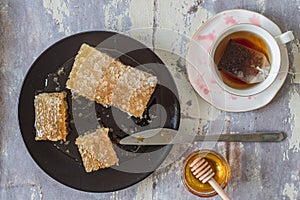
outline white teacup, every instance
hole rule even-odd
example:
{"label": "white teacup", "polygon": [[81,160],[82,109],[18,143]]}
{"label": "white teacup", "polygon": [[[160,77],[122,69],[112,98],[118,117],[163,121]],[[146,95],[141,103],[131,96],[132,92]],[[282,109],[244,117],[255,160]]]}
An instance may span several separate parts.
{"label": "white teacup", "polygon": [[[277,36],[274,36],[264,29],[258,26],[250,24],[240,24],[238,25],[234,25],[224,30],[218,37],[211,46],[210,55],[212,58],[213,62],[210,67],[212,74],[216,81],[223,89],[232,94],[240,96],[251,96],[259,93],[263,91],[269,87],[275,80],[280,70],[281,62],[281,57],[280,46],[294,39],[293,32],[289,31]],[[258,44],[265,45],[271,67],[269,72],[265,80],[259,83],[252,85],[247,85],[243,86],[238,83],[231,82],[222,76],[215,63],[215,60],[221,58],[220,51],[222,51],[217,49],[222,49],[221,45],[227,45],[229,39],[234,39],[234,37],[243,37],[243,35],[249,35],[255,36],[254,38]]]}

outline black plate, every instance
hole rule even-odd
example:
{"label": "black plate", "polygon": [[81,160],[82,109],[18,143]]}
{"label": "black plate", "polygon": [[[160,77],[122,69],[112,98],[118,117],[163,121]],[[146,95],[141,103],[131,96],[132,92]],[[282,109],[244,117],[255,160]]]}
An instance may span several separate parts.
{"label": "black plate", "polygon": [[[117,33],[100,31],[95,31],[77,34],[66,38],[49,47],[33,64],[25,78],[19,99],[19,124],[23,138],[28,150],[35,161],[49,176],[66,185],[76,189],[92,192],[110,192],[128,187],[142,180],[152,173],[164,161],[172,146],[123,146],[117,143],[122,138],[126,136],[128,132],[160,127],[165,127],[175,129],[179,128],[180,108],[176,86],[169,72],[160,59],[149,49],[138,41]],[[65,88],[65,84],[76,54],[82,43],[86,43],[99,49],[118,59],[125,64],[142,69],[157,76],[160,81],[150,100],[147,108],[142,119],[131,117],[115,108],[106,108],[80,97],[72,101],[70,91]],[[68,93],[69,134],[67,138],[68,142],[35,141],[34,114],[34,96],[40,92],[52,92],[64,90]],[[110,135],[120,160],[119,166],[101,170],[90,173],[86,173],[82,164],[80,155],[74,142],[77,136],[100,125],[111,128]],[[46,78],[48,83],[45,88]],[[162,119],[166,116],[166,122]]]}

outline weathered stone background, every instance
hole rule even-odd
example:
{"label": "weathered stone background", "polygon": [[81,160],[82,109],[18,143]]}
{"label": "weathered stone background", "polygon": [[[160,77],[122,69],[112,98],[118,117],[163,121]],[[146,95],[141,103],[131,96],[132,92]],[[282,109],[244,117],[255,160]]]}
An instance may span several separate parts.
{"label": "weathered stone background", "polygon": [[[300,80],[300,53],[299,34],[300,0],[145,0],[94,0],[86,1],[54,0],[29,1],[15,0],[0,0],[0,199],[6,200],[21,199],[110,199],[138,200],[159,199],[199,199],[184,188],[180,181],[181,159],[168,167],[154,173],[143,181],[127,189],[115,192],[102,194],[81,192],[62,185],[46,175],[34,162],[25,148],[18,126],[17,111],[18,96],[26,73],[36,58],[53,43],[69,35],[83,31],[96,30],[108,30],[126,33],[139,28],[148,28],[143,32],[132,32],[131,36],[147,44],[151,49],[165,42],[162,29],[183,33],[187,39],[209,18],[217,13],[228,9],[241,8],[259,12],[265,15],[278,24],[283,31],[293,30],[296,40],[288,45],[290,60],[290,73],[283,87],[270,104],[258,110],[244,113],[232,113],[216,112],[212,114],[208,105],[199,98],[200,105],[207,115],[221,116],[226,114],[226,121],[232,131],[247,131],[284,130],[288,135],[288,140],[278,144],[230,144],[218,143],[214,148],[223,154],[229,161],[232,171],[232,177],[226,190],[233,199],[300,199],[300,90],[299,86]],[[180,79],[186,78],[184,61],[177,57],[171,58],[157,50],[158,55],[166,62],[175,76]],[[168,43],[170,48],[184,55],[187,47],[187,41],[170,37]],[[189,150],[197,149],[201,145],[195,144]],[[220,199],[218,196],[210,199]]]}

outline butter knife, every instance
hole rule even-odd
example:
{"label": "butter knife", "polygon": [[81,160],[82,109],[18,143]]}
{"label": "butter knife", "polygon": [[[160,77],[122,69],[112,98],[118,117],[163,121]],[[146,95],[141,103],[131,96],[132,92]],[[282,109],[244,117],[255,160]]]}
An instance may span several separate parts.
{"label": "butter knife", "polygon": [[120,140],[120,144],[125,145],[157,145],[178,144],[191,143],[196,141],[215,142],[279,142],[284,140],[288,136],[283,132],[266,132],[244,133],[218,134],[210,135],[194,135],[184,134],[180,133],[176,130],[164,128],[157,128],[159,129],[154,129],[142,131],[126,137]]}

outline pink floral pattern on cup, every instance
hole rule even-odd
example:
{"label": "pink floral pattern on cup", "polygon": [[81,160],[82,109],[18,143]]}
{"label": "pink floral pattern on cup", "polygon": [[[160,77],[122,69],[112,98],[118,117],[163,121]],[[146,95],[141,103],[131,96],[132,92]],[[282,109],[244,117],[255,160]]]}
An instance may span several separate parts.
{"label": "pink floral pattern on cup", "polygon": [[233,18],[235,17],[232,16],[225,16],[225,18],[224,18],[226,22],[227,25],[235,25],[239,23]]}
{"label": "pink floral pattern on cup", "polygon": [[261,26],[260,19],[258,16],[254,15],[253,16],[249,18],[249,22],[252,24],[259,26]]}
{"label": "pink floral pattern on cup", "polygon": [[203,47],[206,51],[207,52],[211,51],[210,50],[211,44],[215,41],[216,37],[214,29],[213,31],[205,35],[200,35],[197,37],[199,41],[201,41]]}

